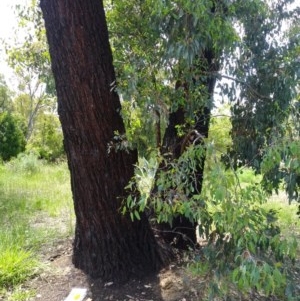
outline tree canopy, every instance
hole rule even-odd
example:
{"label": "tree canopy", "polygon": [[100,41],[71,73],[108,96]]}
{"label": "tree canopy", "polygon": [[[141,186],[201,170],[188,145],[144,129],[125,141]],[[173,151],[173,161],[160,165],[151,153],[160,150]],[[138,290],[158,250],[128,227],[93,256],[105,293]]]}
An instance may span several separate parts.
{"label": "tree canopy", "polygon": [[[137,142],[147,132],[148,142],[157,140],[157,121],[161,121],[160,133],[165,130],[169,113],[175,112],[181,105],[184,109],[184,124],[177,124],[177,129],[183,136],[193,127],[197,119],[197,112],[205,103],[212,108],[225,101],[231,105],[232,132],[233,144],[223,158],[228,166],[249,166],[260,172],[262,160],[266,158],[271,145],[287,137],[287,128],[298,128],[297,120],[291,116],[297,115],[299,88],[299,22],[298,17],[299,7],[293,5],[294,1],[274,1],[270,3],[262,1],[147,1],[141,2],[125,1],[107,1],[107,15],[118,78],[118,91],[122,94],[125,111],[124,116],[128,124],[129,132],[138,131],[132,138]],[[288,181],[289,177],[274,165],[265,175],[265,187],[277,188],[283,178],[290,197],[296,197],[297,186]],[[217,81],[213,94],[207,98],[208,88],[205,82],[208,77],[215,77]],[[214,52],[214,64],[210,63],[206,55],[210,47]],[[124,18],[120,17],[126,9],[135,12]],[[174,88],[180,80],[186,86],[179,89]],[[298,139],[297,131],[291,130],[294,139]],[[284,157],[288,153],[284,150],[279,159]],[[160,143],[151,143],[155,149]],[[150,118],[141,118],[143,114]],[[151,133],[153,138],[149,141]]]}

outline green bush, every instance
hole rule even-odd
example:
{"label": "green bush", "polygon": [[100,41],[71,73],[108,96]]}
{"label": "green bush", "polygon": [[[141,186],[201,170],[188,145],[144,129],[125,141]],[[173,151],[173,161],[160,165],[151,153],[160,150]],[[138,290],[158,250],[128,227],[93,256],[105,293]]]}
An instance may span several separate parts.
{"label": "green bush", "polygon": [[34,174],[40,171],[40,170],[43,165],[43,161],[39,160],[37,154],[33,152],[28,152],[30,153],[22,153],[17,156],[17,158],[15,158],[9,162],[7,163],[7,167],[12,170],[16,172],[28,174]]}
{"label": "green bush", "polygon": [[54,161],[60,158],[64,155],[63,139],[63,135],[59,120],[57,116],[50,114],[43,114],[37,121],[35,129],[31,138],[27,145],[26,150],[33,151],[38,153],[39,157],[48,161]]}
{"label": "green bush", "polygon": [[0,114],[0,155],[5,162],[16,156],[21,152],[25,150],[26,141],[24,134],[20,128],[20,123],[18,119],[11,114],[7,112]]}

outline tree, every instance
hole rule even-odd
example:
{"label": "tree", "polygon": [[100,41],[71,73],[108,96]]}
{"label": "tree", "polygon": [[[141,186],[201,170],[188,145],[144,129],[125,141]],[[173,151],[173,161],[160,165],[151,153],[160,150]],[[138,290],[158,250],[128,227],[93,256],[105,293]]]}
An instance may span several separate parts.
{"label": "tree", "polygon": [[42,20],[42,16],[36,0],[32,0],[28,6],[16,5],[18,24],[18,29],[24,33],[22,39],[16,36],[13,44],[6,44],[7,59],[9,66],[13,69],[18,85],[18,94],[14,102],[14,111],[22,116],[27,124],[26,135],[27,143],[31,138],[36,125],[36,121],[39,115],[45,112],[50,113],[55,113],[56,109],[56,105],[55,91],[53,83],[53,78],[50,65],[50,58],[46,41],[46,38]]}
{"label": "tree", "polygon": [[0,112],[4,112],[11,111],[12,109],[11,91],[9,89],[3,75],[1,73],[0,76]]}
{"label": "tree", "polygon": [[[170,223],[172,232],[184,218],[189,223],[191,240],[195,241],[194,226],[200,220],[200,231],[206,232],[209,242],[203,253],[209,264],[208,270],[229,279],[257,288],[263,285],[268,295],[275,282],[283,287],[285,279],[275,262],[293,256],[294,248],[281,239],[272,212],[266,212],[260,206],[265,197],[259,185],[241,186],[236,169],[241,161],[244,167],[258,157],[258,172],[265,169],[259,164],[267,158],[267,149],[283,136],[274,134],[291,116],[289,108],[294,101],[298,62],[293,54],[297,49],[299,40],[295,34],[293,44],[289,38],[276,43],[277,34],[281,35],[280,25],[284,19],[292,20],[285,6],[292,1],[209,1],[144,1],[120,0],[108,2],[107,10],[110,21],[111,37],[120,84],[116,85],[102,4],[95,1],[84,3],[43,0],[41,4],[44,12],[58,96],[59,109],[71,175],[77,221],[74,254],[74,264],[94,276],[100,275],[103,279],[126,278],[125,269],[140,266],[140,255],[144,254],[139,238],[146,231],[145,245],[154,256],[146,257],[149,269],[162,261],[157,250],[157,246],[143,212],[145,208],[151,212],[158,223]],[[116,88],[126,103],[123,107],[133,109],[135,114],[125,111],[126,125],[133,124],[131,117],[152,128],[130,132],[130,139],[139,146],[141,138],[134,134],[150,135],[151,146],[159,148],[157,159],[159,167],[154,190],[150,199],[140,199],[138,193],[127,198],[126,205],[136,219],[132,225],[128,216],[117,215],[122,200],[128,196],[123,189],[133,174],[133,165],[137,161],[136,153],[129,149],[120,112],[120,104],[116,94]],[[222,156],[216,154],[215,146],[207,137],[215,103],[216,85],[230,103],[232,110],[232,142],[228,154],[222,149]],[[250,257],[255,264],[255,278],[249,269],[242,275]],[[134,13],[123,17],[125,7]],[[290,153],[298,156],[296,143]],[[149,116],[159,116],[154,122],[147,120]],[[270,274],[266,282],[256,279]],[[132,264],[130,253],[138,259]],[[120,240],[123,236],[121,243],[125,251],[121,254]],[[216,166],[203,167],[211,162]],[[117,267],[111,264],[116,257]],[[221,82],[222,77],[231,82]],[[102,220],[96,216],[101,211]],[[103,256],[109,260],[103,264]],[[224,161],[229,169],[224,169]],[[164,138],[159,137],[164,132]]]}
{"label": "tree", "polygon": [[[210,111],[213,105],[213,95],[216,78],[213,72],[219,71],[221,56],[224,44],[233,40],[234,36],[226,11],[226,5],[219,1],[190,2],[184,1],[156,1],[140,2],[128,0],[109,2],[108,7],[109,26],[112,33],[112,42],[116,52],[118,73],[121,84],[117,87],[124,99],[133,103],[137,103],[138,108],[147,116],[153,111],[152,120],[158,121],[151,125],[147,123],[148,136],[154,133],[157,139],[156,147],[161,155],[155,186],[152,192],[153,199],[169,199],[169,189],[173,194],[189,196],[196,192],[201,192],[203,170],[205,159],[203,150],[201,158],[194,158],[199,161],[195,164],[197,170],[191,170],[187,178],[197,173],[197,177],[192,185],[180,191],[179,183],[174,182],[174,186],[158,189],[158,182],[160,175],[164,176],[168,170],[172,172],[172,164],[178,160],[189,144],[196,141],[200,149],[203,138],[207,137],[209,125]],[[167,241],[173,241],[175,232],[181,232],[186,229],[185,233],[190,239],[181,245],[196,243],[195,229],[196,223],[177,213],[175,218],[170,217],[164,225],[161,233],[168,233]],[[126,18],[120,18],[125,8],[135,12]],[[144,118],[142,124],[147,122],[151,118]],[[207,25],[201,27],[201,21]],[[171,230],[167,224],[172,223]],[[158,129],[159,124],[164,125]]]}
{"label": "tree", "polygon": [[[110,2],[109,11],[111,29],[115,36],[112,42],[118,57],[117,67],[120,80],[119,91],[123,95],[132,94],[132,100],[139,109],[143,110],[146,98],[155,106],[154,95],[159,95],[160,107],[167,108],[161,116],[167,125],[160,153],[157,157],[159,166],[154,189],[150,198],[132,198],[128,210],[149,210],[159,224],[163,224],[161,231],[167,233],[169,241],[178,239],[175,232],[180,232],[188,238],[180,247],[192,245],[195,240],[193,228],[200,221],[199,229],[208,239],[208,244],[203,249],[203,254],[207,261],[204,265],[217,280],[211,287],[211,297],[221,287],[224,279],[234,279],[240,290],[248,290],[252,287],[271,295],[270,287],[280,290],[290,281],[290,275],[273,264],[278,260],[287,262],[295,256],[295,245],[280,239],[280,231],[276,224],[276,214],[261,209],[261,203],[266,201],[265,191],[272,191],[281,184],[283,179],[289,181],[288,192],[294,197],[298,197],[299,181],[299,142],[292,139],[282,139],[289,133],[298,138],[299,123],[287,126],[298,114],[297,93],[299,78],[299,35],[289,36],[282,25],[288,22],[295,24],[297,14],[287,6],[294,1],[143,1],[119,0]],[[230,104],[232,143],[227,144],[228,150],[217,150],[218,144],[207,138],[214,105],[225,100]],[[245,186],[240,184],[239,168],[255,167],[257,172],[262,172],[266,181],[262,186],[254,184]],[[122,8],[129,7],[134,14],[120,19]],[[263,263],[262,268],[256,265],[256,259],[248,265],[248,259],[259,258]],[[196,263],[195,270],[202,270],[203,261]],[[189,234],[181,229],[182,225],[191,229]],[[214,98],[217,91],[220,95],[217,103]],[[164,85],[166,94],[158,93]],[[149,96],[148,87],[154,90]],[[286,253],[277,250],[290,249]]]}
{"label": "tree", "polygon": [[124,189],[134,173],[134,165],[137,161],[137,151],[122,147],[121,143],[113,140],[116,133],[123,135],[125,131],[120,112],[121,108],[118,96],[114,88],[115,82],[115,77],[104,11],[102,1],[96,0],[89,0],[85,1],[73,0],[62,1],[56,0],[41,0],[41,6],[44,17],[58,99],[58,110],[63,131],[65,147],[69,165],[76,218],[76,225],[73,258],[73,264],[93,277],[100,277],[106,280],[123,280],[132,275],[142,274],[158,269],[162,264],[162,259],[157,244],[146,217],[142,212],[140,219],[132,222],[128,215],[123,216],[120,212],[122,201],[126,196]]}
{"label": "tree", "polygon": [[[299,7],[294,10],[288,8],[289,1],[275,1],[270,4],[264,3],[257,3],[247,8],[247,14],[243,12],[244,7],[239,7],[238,15],[243,27],[244,35],[237,45],[240,51],[236,56],[232,55],[232,60],[236,62],[236,68],[232,72],[237,81],[232,84],[239,87],[240,93],[232,98],[232,133],[233,143],[229,152],[231,162],[235,167],[247,165],[255,169],[257,173],[261,173],[261,167],[264,166],[263,181],[264,188],[268,192],[278,191],[280,183],[284,184],[291,199],[298,197],[298,178],[295,174],[280,170],[280,162],[286,162],[293,159],[296,155],[283,150],[276,160],[273,152],[273,163],[267,169],[265,163],[270,159],[268,153],[270,153],[285,141],[294,144],[293,140],[297,140],[298,134],[288,135],[291,118],[297,111],[297,96],[299,92],[299,72],[300,68],[299,55],[299,35],[295,32],[298,22]],[[287,27],[285,22],[289,22],[293,26]],[[297,127],[297,122],[294,118],[294,126]],[[261,14],[254,14],[258,9]]]}

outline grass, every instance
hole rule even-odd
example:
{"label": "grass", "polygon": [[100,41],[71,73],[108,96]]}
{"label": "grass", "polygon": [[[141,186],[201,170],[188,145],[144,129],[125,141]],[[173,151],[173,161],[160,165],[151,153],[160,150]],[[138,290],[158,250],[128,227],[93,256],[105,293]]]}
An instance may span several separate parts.
{"label": "grass", "polygon": [[[275,211],[278,219],[277,223],[281,230],[282,235],[285,237],[297,237],[300,242],[300,219],[297,214],[299,203],[292,201],[294,202],[289,203],[288,197],[284,191],[279,191],[278,195],[274,193],[266,203],[262,204],[263,208]],[[260,183],[261,179],[261,175],[255,175],[255,172],[251,169],[245,168],[238,171],[239,180],[243,185]]]}
{"label": "grass", "polygon": [[239,178],[240,183],[243,183],[244,185],[248,184],[248,185],[252,184],[252,185],[260,182],[262,177],[260,176],[262,175],[256,175],[253,169],[249,168],[242,168],[237,171],[237,174]]}
{"label": "grass", "polygon": [[[32,296],[32,292],[26,292],[18,290],[18,285],[36,274],[41,267],[38,254],[41,246],[62,237],[68,236],[73,230],[73,216],[72,201],[68,169],[65,163],[54,165],[44,164],[31,155],[27,157],[23,156],[0,167],[0,275],[0,295],[4,294],[7,300],[26,300],[28,294]],[[62,223],[58,223],[57,220],[62,220]]]}
{"label": "grass", "polygon": [[287,196],[282,192],[280,192],[279,195],[273,195],[267,203],[263,204],[263,207],[269,210],[274,210],[276,213],[278,218],[277,223],[281,230],[282,235],[285,237],[297,237],[300,243],[300,219],[297,213],[299,204],[295,202],[289,204]]}
{"label": "grass", "polygon": [[[36,293],[35,290],[26,290],[23,288],[17,288],[14,292],[7,294],[6,293],[7,301],[25,301],[32,300],[29,298],[35,297]],[[1,295],[1,290],[0,293]]]}
{"label": "grass", "polygon": [[0,282],[2,287],[6,287],[15,286],[23,282],[29,278],[36,274],[39,267],[39,262],[35,259],[33,254],[31,251],[27,251],[15,246],[13,246],[10,248],[5,247],[4,250],[0,250],[1,254],[0,261]]}

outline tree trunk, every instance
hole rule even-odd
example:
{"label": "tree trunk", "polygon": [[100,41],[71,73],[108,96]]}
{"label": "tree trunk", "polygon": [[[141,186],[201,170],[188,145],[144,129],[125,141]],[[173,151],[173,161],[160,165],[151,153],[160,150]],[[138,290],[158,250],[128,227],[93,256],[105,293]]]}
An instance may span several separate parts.
{"label": "tree trunk", "polygon": [[[145,215],[141,214],[141,220],[133,222],[128,217],[119,213],[122,201],[126,196],[124,189],[134,173],[134,165],[137,161],[137,151],[122,149],[113,139],[117,132],[121,134],[125,132],[124,125],[120,115],[121,106],[118,96],[114,90],[115,78],[104,10],[102,0],[41,0],[41,6],[44,16],[52,63],[52,68],[55,80],[58,100],[58,109],[64,136],[64,141],[71,177],[71,182],[76,218],[76,225],[73,258],[73,264],[93,277],[100,277],[104,280],[124,281],[133,275],[141,275],[158,269],[163,264],[158,246]],[[108,152],[108,144],[113,148]]]}
{"label": "tree trunk", "polygon": [[[198,109],[195,115],[195,125],[193,129],[188,132],[185,136],[178,136],[177,126],[183,126],[186,124],[185,117],[186,113],[184,107],[180,107],[169,115],[169,120],[163,140],[163,144],[161,148],[161,155],[165,156],[170,161],[179,159],[179,158],[185,150],[188,144],[192,143],[195,145],[202,143],[202,139],[208,137],[210,117],[211,113],[210,104],[212,101],[216,79],[213,73],[219,70],[219,60],[216,56],[213,47],[208,47],[201,56],[205,63],[207,69],[201,71],[208,76],[202,76],[201,84],[206,86],[208,100],[206,105]],[[197,222],[190,221],[183,215],[178,215],[173,218],[172,226],[167,223],[163,223],[157,226],[166,242],[171,243],[178,249],[187,249],[196,245],[196,230]],[[205,155],[198,159],[197,166],[197,170],[193,172],[192,179],[191,179],[194,184],[194,189],[195,193],[200,194],[202,189],[205,160]],[[184,88],[186,94],[189,93],[188,88],[189,84],[178,81],[175,88]],[[158,169],[158,173],[169,168],[166,166],[163,160]],[[156,193],[157,189],[155,185],[152,193]],[[193,85],[197,85],[195,79]],[[192,196],[186,195],[187,199]],[[197,138],[202,137],[201,140]],[[210,71],[212,75],[209,75]]]}

